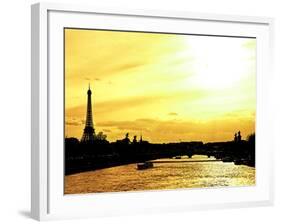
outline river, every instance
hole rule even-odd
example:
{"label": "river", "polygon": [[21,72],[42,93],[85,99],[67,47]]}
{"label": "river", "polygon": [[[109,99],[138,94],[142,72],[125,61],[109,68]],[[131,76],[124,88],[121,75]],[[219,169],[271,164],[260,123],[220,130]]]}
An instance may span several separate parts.
{"label": "river", "polygon": [[[219,161],[205,161],[208,160],[214,160],[216,159],[200,155],[194,155],[191,159],[185,157],[181,159],[164,159],[156,160],[153,168],[142,170],[136,170],[136,164],[125,165],[102,169],[94,171],[80,173],[66,176],[65,179],[65,194],[87,193],[102,192],[140,191],[147,190],[173,189],[182,188],[195,188],[214,187],[237,186],[246,186],[255,185],[255,168],[242,165],[235,165],[232,162],[226,163]],[[167,161],[169,163],[164,163],[163,161]],[[156,163],[160,161],[163,163]]]}

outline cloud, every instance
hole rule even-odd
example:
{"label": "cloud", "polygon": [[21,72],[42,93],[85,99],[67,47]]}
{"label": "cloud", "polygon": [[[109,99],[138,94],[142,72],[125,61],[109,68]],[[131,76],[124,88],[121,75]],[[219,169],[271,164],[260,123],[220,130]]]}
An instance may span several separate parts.
{"label": "cloud", "polygon": [[135,97],[130,97],[123,99],[125,98],[118,100],[111,100],[98,103],[96,103],[96,112],[99,113],[111,111],[113,110],[114,111],[122,109],[124,109],[124,107],[132,107],[139,106],[145,104],[152,103],[160,99],[162,97],[160,96],[137,96]]}
{"label": "cloud", "polygon": [[[129,96],[126,98],[111,100],[101,102],[97,102],[95,105],[95,113],[99,114],[100,113],[107,113],[109,112],[130,109],[140,107],[142,107],[146,105],[152,104],[156,105],[160,103],[168,102],[175,99],[180,100],[184,99],[189,101],[190,102],[194,101],[192,100],[197,100],[204,97],[207,94],[203,91],[199,92],[195,90],[191,91],[185,90],[187,91],[181,91],[165,93],[160,94],[148,95]],[[177,114],[172,114],[175,115]]]}
{"label": "cloud", "polygon": [[66,125],[75,126],[80,126],[81,124],[81,122],[70,121],[66,121],[65,123]]}
{"label": "cloud", "polygon": [[[115,141],[122,138],[125,133],[129,132],[130,136],[135,135],[139,136],[141,133],[145,139],[154,143],[162,143],[184,141],[200,141],[207,142],[232,140],[235,131],[240,130],[244,139],[250,134],[255,131],[255,118],[231,118],[227,116],[221,116],[223,117],[208,121],[188,120],[184,121],[178,120],[165,120],[148,118],[144,118],[132,120],[123,120],[119,121],[113,120],[100,121],[95,123],[95,128],[98,133],[99,129],[108,134],[108,141]],[[83,121],[76,118],[74,119],[68,119],[66,122],[66,130],[69,136],[80,136],[83,131]],[[75,135],[67,127],[74,127]]]}
{"label": "cloud", "polygon": [[[165,100],[166,98],[170,96],[163,95],[160,95],[156,96],[137,96],[119,99],[100,102],[95,103],[93,106],[95,115],[101,114],[105,114],[115,112],[129,108],[138,107],[142,106],[146,104],[152,104],[162,99]],[[70,117],[75,115],[81,117],[85,116],[86,110],[86,105],[75,106],[77,107],[67,108],[66,111],[66,116]]]}
{"label": "cloud", "polygon": [[116,140],[117,136],[123,136],[127,131],[132,135],[139,135],[141,132],[144,137],[153,142],[164,142],[187,141],[199,140],[204,142],[211,141],[219,141],[232,140],[234,132],[237,130],[240,130],[244,138],[255,130],[255,124],[254,120],[246,119],[232,120],[227,118],[223,118],[215,120],[205,122],[195,121],[185,121],[165,120],[149,119],[143,118],[145,119],[137,119],[133,121],[110,121],[100,122],[95,125],[101,127],[105,127],[108,129],[112,130],[112,134]]}
{"label": "cloud", "polygon": [[81,124],[78,122],[66,121],[66,123],[65,121],[66,125],[76,126],[80,126]]}
{"label": "cloud", "polygon": [[154,119],[142,118],[140,119],[136,119],[137,122],[146,123],[150,123],[150,124],[155,122],[157,120]]}
{"label": "cloud", "polygon": [[137,62],[132,62],[126,63],[122,63],[113,68],[112,67],[112,72],[124,72],[124,71],[132,69],[143,66],[143,65],[147,65],[146,64],[145,62],[140,62],[141,61]]}
{"label": "cloud", "polygon": [[[112,113],[112,111],[116,112],[120,110],[123,110],[127,108],[138,107],[142,105],[152,103],[157,101],[163,98],[165,96],[138,96],[136,97],[129,97],[125,99],[109,100],[110,101],[99,102],[94,105],[94,107],[95,115],[99,114],[103,114]],[[68,108],[66,110],[66,116],[70,117],[75,115],[76,116],[82,117],[85,115],[86,111],[86,105],[81,105],[76,107]]]}
{"label": "cloud", "polygon": [[83,79],[87,81],[95,80],[96,81],[102,81],[100,80],[102,79],[98,78],[93,77],[92,79],[88,77],[84,77]]}
{"label": "cloud", "polygon": [[[110,36],[108,31],[101,31],[77,30],[67,29],[65,34],[66,46],[66,58],[67,62],[66,71],[69,76],[75,77],[78,72],[85,74],[89,74],[94,77],[102,74],[103,77],[113,76],[120,72],[133,69],[153,61],[155,63],[156,58],[164,53],[173,53],[175,48],[167,49],[167,42],[174,40],[164,35],[142,33],[124,32],[110,32]],[[162,47],[166,47],[164,52]]]}
{"label": "cloud", "polygon": [[237,110],[235,111],[229,112],[224,114],[224,117],[232,118],[233,119],[248,118],[255,119],[255,112],[253,112],[246,110]]}
{"label": "cloud", "polygon": [[143,131],[141,130],[149,131],[141,124],[145,124],[147,122],[139,122],[139,120],[135,120],[137,121],[110,121],[100,122],[96,124],[97,126],[106,127],[116,128],[123,131]]}
{"label": "cloud", "polygon": [[168,115],[175,116],[179,115],[175,112],[171,112],[169,113],[168,114]]}
{"label": "cloud", "polygon": [[65,124],[71,126],[82,126],[80,125],[85,124],[85,120],[82,120],[76,117],[70,118],[72,117],[66,117]]}

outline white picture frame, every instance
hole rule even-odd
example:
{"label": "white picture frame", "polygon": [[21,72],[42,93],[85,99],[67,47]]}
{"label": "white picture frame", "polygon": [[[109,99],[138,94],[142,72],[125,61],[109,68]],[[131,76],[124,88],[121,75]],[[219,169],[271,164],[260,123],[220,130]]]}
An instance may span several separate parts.
{"label": "white picture frame", "polygon": [[[34,219],[41,220],[68,218],[95,217],[144,213],[184,211],[194,209],[259,206],[273,204],[273,154],[272,137],[269,131],[273,129],[274,122],[271,113],[273,103],[271,99],[272,94],[271,89],[273,73],[272,69],[273,29],[274,22],[272,18],[209,14],[185,12],[176,12],[141,10],[109,9],[99,9],[94,7],[58,4],[40,3],[31,6],[32,24],[32,75],[32,115],[31,180],[31,214]],[[165,191],[96,194],[68,195],[63,195],[63,137],[61,140],[63,123],[63,62],[62,33],[63,27],[70,27],[111,29],[116,28],[120,30],[170,31],[186,33],[189,29],[189,33],[234,36],[255,36],[257,40],[257,88],[256,147],[257,185],[252,187],[193,189]]]}

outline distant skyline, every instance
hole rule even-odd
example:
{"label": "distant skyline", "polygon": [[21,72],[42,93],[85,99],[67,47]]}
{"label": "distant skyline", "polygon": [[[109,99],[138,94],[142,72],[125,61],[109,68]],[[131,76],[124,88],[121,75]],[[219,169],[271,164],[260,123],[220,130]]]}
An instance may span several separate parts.
{"label": "distant skyline", "polygon": [[202,141],[207,142],[232,140],[236,131],[240,130],[243,138],[255,131],[256,91],[256,39],[206,36],[109,31],[73,29],[65,29],[65,136],[81,138],[83,132],[86,115],[87,93],[89,83],[91,84],[93,117],[95,131],[105,133],[109,142],[124,138],[125,134],[129,131],[131,140],[136,135],[153,143],[188,141]]}

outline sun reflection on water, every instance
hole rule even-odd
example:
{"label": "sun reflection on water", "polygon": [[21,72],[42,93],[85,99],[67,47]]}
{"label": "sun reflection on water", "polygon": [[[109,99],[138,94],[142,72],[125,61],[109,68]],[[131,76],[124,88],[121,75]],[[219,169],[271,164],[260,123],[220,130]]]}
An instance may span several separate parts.
{"label": "sun reflection on water", "polygon": [[[163,159],[171,163],[156,163],[155,162],[153,168],[145,170],[136,170],[136,164],[132,164],[120,166],[65,176],[65,193],[68,194],[83,193],[106,192],[135,191],[187,188],[219,187],[228,186],[246,186],[255,185],[255,168],[242,165],[235,165],[232,163],[224,163],[220,161],[204,162],[199,160],[214,160],[214,158],[207,158],[206,156],[196,155],[192,159],[185,158],[179,159]],[[172,164],[171,161],[176,161]]]}

